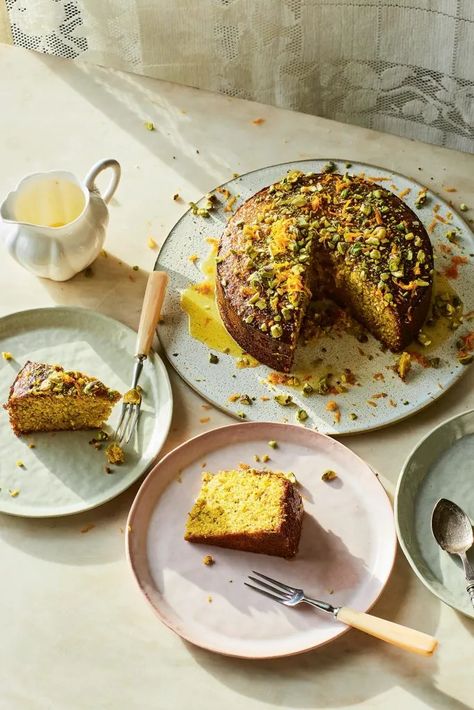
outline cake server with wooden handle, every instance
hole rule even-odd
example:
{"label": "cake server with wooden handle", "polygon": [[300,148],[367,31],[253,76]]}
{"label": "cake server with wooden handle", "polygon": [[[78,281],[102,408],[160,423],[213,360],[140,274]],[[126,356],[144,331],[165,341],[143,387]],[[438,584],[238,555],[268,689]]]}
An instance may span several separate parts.
{"label": "cake server with wooden handle", "polygon": [[343,606],[335,607],[328,603],[307,597],[302,589],[293,587],[255,571],[252,573],[258,577],[249,575],[249,579],[254,582],[257,586],[244,582],[245,585],[265,596],[286,606],[293,607],[301,603],[306,603],[332,615],[336,619],[350,626],[408,651],[427,656],[432,655],[438,646],[438,641],[433,637],[427,634],[378,617]]}
{"label": "cake server with wooden handle", "polygon": [[119,444],[123,442],[128,443],[137,426],[141,407],[141,395],[138,386],[144,362],[148,356],[152,344],[155,331],[160,315],[168,282],[167,272],[157,271],[149,275],[144,297],[137,336],[136,350],[131,389],[124,394],[121,415],[115,434],[115,439]]}

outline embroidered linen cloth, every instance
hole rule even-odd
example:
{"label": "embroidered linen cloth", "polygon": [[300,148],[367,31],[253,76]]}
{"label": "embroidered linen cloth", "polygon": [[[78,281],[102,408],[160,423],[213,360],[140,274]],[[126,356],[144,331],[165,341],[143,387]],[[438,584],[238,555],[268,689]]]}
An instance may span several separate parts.
{"label": "embroidered linen cloth", "polygon": [[61,0],[0,0],[0,39],[27,48],[68,58],[75,58],[230,95],[250,99],[410,137],[474,153],[474,0]]}

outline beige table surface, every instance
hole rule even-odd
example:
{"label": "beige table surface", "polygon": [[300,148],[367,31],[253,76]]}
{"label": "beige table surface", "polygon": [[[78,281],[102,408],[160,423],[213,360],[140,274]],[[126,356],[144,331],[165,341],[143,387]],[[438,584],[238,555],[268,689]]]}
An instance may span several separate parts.
{"label": "beige table surface", "polygon": [[[157,620],[136,589],[125,560],[123,529],[129,507],[137,489],[137,485],[114,501],[87,514],[54,520],[27,520],[0,515],[0,709],[162,709],[351,708],[462,709],[474,707],[474,623],[439,602],[420,584],[400,552],[388,586],[374,609],[377,614],[431,632],[441,638],[440,650],[432,660],[413,656],[353,631],[318,651],[289,659],[255,662],[223,658],[185,644]],[[99,310],[136,328],[147,272],[152,268],[157,254],[146,246],[149,234],[160,244],[187,204],[174,202],[171,196],[178,191],[188,202],[239,172],[298,158],[335,157],[365,161],[414,176],[442,194],[442,185],[457,185],[456,201],[474,205],[474,156],[301,114],[291,112],[2,46],[0,50],[0,194],[2,198],[26,173],[62,167],[82,176],[99,158],[114,157],[122,163],[123,179],[113,203],[106,246],[109,256],[95,262],[93,279],[81,275],[61,285],[32,277],[0,250],[0,315],[36,306],[77,305]],[[474,407],[473,370],[440,400],[411,420],[378,432],[344,439],[344,443],[371,463],[392,496],[404,457],[419,439],[443,419]],[[175,401],[174,419],[166,451],[198,432],[230,422],[227,416],[211,410],[209,424],[199,424],[203,402],[171,372]],[[155,133],[144,129],[146,119],[156,123]],[[96,525],[86,535],[79,532],[88,522]],[[252,119],[265,118],[262,125],[253,125]],[[129,271],[135,263],[141,271]]]}

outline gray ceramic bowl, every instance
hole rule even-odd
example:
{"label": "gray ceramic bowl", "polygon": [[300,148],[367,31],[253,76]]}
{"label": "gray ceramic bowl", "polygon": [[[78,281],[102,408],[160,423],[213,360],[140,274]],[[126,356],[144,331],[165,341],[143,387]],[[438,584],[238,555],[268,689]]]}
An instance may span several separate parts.
{"label": "gray ceramic bowl", "polygon": [[[400,544],[413,570],[428,589],[446,603],[469,617],[474,618],[474,610],[465,591],[465,580],[459,559],[450,555],[439,548],[431,532],[431,515],[436,501],[443,497],[454,501],[474,520],[474,409],[447,420],[427,435],[410,454],[402,470],[395,497],[395,523]],[[474,563],[474,548],[470,549],[468,556]]]}

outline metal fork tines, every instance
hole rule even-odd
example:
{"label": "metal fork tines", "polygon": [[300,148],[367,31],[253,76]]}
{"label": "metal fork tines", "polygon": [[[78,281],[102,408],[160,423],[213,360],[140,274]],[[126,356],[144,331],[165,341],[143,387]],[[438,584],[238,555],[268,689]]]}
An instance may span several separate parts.
{"label": "metal fork tines", "polygon": [[329,613],[336,614],[338,609],[328,603],[306,597],[302,589],[293,587],[265,575],[254,570],[251,572],[258,577],[250,575],[248,577],[251,581],[256,583],[257,587],[244,581],[245,585],[265,596],[286,606],[292,607],[304,602],[308,603],[320,609]]}
{"label": "metal fork tines", "polygon": [[141,408],[141,395],[138,401],[131,402],[126,400],[128,393],[138,393],[137,387],[143,367],[143,363],[146,358],[144,355],[138,355],[136,364],[134,368],[131,389],[124,396],[124,400],[122,407],[121,414],[114,437],[118,444],[124,442],[128,444],[137,426]]}

